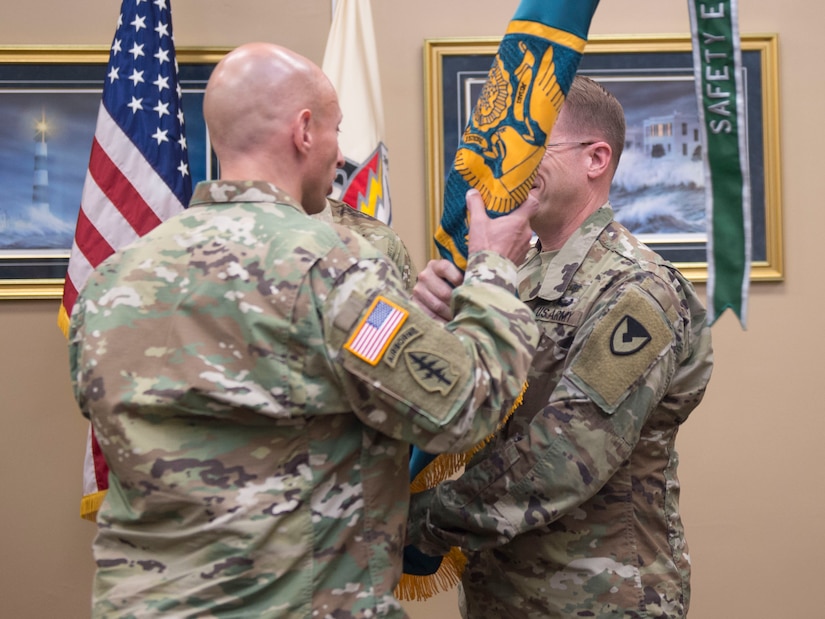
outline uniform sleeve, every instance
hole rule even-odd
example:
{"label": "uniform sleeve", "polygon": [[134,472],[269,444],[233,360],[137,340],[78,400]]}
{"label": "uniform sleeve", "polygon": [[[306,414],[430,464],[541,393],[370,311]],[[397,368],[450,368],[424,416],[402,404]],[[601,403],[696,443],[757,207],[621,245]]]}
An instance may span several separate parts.
{"label": "uniform sleeve", "polygon": [[411,293],[417,277],[417,271],[406,247],[398,234],[388,225],[373,217],[355,209],[340,201],[328,198],[330,205],[329,213],[332,220],[341,225],[356,232],[391,260],[398,270],[405,289]]}
{"label": "uniform sleeve", "polygon": [[404,289],[411,294],[417,278],[417,270],[414,265],[407,249],[400,237],[388,226],[382,224],[382,227],[375,226],[366,232],[362,233],[364,237],[389,258],[398,270]]}
{"label": "uniform sleeve", "polygon": [[79,302],[74,305],[71,317],[70,328],[68,336],[68,354],[71,388],[84,416],[88,418],[89,416],[88,410],[85,405],[87,399],[81,388],[80,363],[81,349],[83,345],[82,331],[83,331],[85,319],[84,307],[82,302]]}
{"label": "uniform sleeve", "polygon": [[471,256],[465,280],[454,295],[455,319],[445,326],[428,317],[412,301],[390,263],[382,259],[362,259],[343,276],[325,301],[325,335],[331,359],[356,414],[365,424],[395,438],[409,442],[430,453],[466,450],[491,433],[522,390],[538,338],[538,330],[531,312],[515,295],[515,265],[495,254],[483,252]]}
{"label": "uniform sleeve", "polygon": [[417,278],[417,271],[406,247],[402,240],[396,236],[388,254],[398,269],[401,276],[402,282],[406,291],[411,294]]}
{"label": "uniform sleeve", "polygon": [[589,318],[578,332],[569,352],[561,380],[555,385],[545,405],[534,411],[517,411],[506,436],[481,452],[458,480],[444,482],[431,490],[412,496],[407,541],[428,554],[441,555],[454,545],[473,550],[503,544],[525,531],[547,525],[592,497],[613,475],[630,454],[641,433],[642,427],[664,392],[675,369],[682,345],[681,323],[671,306],[670,315],[651,295],[634,285],[624,287],[610,304]]}

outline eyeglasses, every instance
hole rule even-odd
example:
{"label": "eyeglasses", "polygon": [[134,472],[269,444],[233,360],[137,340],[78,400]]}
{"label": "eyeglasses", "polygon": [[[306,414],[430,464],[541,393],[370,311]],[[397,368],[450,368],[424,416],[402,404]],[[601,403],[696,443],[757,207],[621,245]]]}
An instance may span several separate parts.
{"label": "eyeglasses", "polygon": [[572,141],[568,142],[564,142],[550,143],[546,144],[546,149],[551,149],[549,148],[564,146],[568,145],[583,146],[587,146],[592,145],[596,143],[595,141]]}
{"label": "eyeglasses", "polygon": [[567,146],[573,146],[580,147],[587,146],[597,143],[594,141],[570,141],[566,142],[549,143],[545,145],[545,152],[543,153],[542,160],[550,156],[553,151],[552,149],[556,147]]}

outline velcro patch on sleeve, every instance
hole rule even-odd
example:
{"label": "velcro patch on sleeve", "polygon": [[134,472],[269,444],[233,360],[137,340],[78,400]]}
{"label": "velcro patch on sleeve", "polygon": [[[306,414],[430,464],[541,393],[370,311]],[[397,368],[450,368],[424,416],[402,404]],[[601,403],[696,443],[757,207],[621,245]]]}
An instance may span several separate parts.
{"label": "velcro patch on sleeve", "polygon": [[670,328],[657,304],[649,296],[632,286],[625,292],[617,303],[597,323],[574,362],[571,369],[585,393],[598,396],[606,407],[606,412],[612,413],[626,396],[630,388],[648,369],[653,361],[671,344],[672,336]]}
{"label": "velcro patch on sleeve", "polygon": [[395,368],[401,353],[408,344],[423,335],[422,331],[414,325],[409,325],[394,339],[384,356],[384,362],[391,367]]}
{"label": "velcro patch on sleeve", "polygon": [[345,344],[344,348],[359,358],[373,366],[378,364],[389,345],[409,315],[408,311],[382,296],[377,296],[362,319],[358,324]]}
{"label": "velcro patch on sleeve", "polygon": [[423,389],[429,392],[438,392],[446,396],[459,379],[460,374],[452,366],[451,361],[431,351],[423,350],[410,350],[405,353],[405,360],[410,374]]}

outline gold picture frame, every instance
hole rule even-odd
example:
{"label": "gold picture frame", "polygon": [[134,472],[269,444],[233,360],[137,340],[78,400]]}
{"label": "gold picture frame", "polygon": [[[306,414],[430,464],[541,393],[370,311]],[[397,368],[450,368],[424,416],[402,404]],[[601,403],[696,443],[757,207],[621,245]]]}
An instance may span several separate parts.
{"label": "gold picture frame", "polygon": [[[0,46],[0,114],[5,131],[0,130],[0,185],[7,200],[32,191],[34,168],[34,126],[42,113],[44,122],[50,110],[63,119],[62,152],[55,160],[57,170],[48,170],[50,191],[60,196],[58,214],[60,235],[38,248],[38,240],[27,241],[24,233],[2,235],[10,218],[5,209],[10,207],[8,202],[0,207],[0,299],[53,299],[62,297],[63,285],[82,188],[88,163],[110,50],[102,46]],[[203,90],[213,67],[231,48],[193,47],[176,49],[186,119],[187,141],[193,182],[211,176],[215,165],[202,117],[201,107]],[[38,237],[42,231],[34,229],[34,212],[24,221]],[[49,143],[49,158],[54,150]]]}
{"label": "gold picture frame", "polygon": [[[779,281],[783,279],[782,218],[780,177],[777,34],[751,34],[741,36],[751,177],[753,257],[750,276],[752,281]],[[461,135],[500,42],[499,37],[427,39],[424,46],[427,176],[428,197],[427,230],[431,239],[440,221],[445,180]],[[589,39],[578,72],[605,82],[626,108],[629,137],[633,119],[653,112],[656,101],[642,91],[643,87],[662,92],[666,82],[687,106],[686,93],[695,93],[691,40],[688,35],[639,35],[635,36],[594,36]],[[679,235],[654,233],[638,236],[675,265],[693,282],[708,281],[706,244],[701,233]],[[636,89],[640,95],[624,101],[618,90],[622,87],[629,93]],[[429,258],[438,258],[437,246],[430,242]],[[672,197],[656,206],[663,210],[674,201]],[[704,204],[693,186],[692,201]],[[647,187],[646,205],[655,188]]]}

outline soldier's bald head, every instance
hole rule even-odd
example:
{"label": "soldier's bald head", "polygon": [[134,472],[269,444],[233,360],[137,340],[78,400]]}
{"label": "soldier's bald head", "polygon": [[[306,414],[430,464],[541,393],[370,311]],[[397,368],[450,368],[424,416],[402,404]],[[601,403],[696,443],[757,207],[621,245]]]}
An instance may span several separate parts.
{"label": "soldier's bald head", "polygon": [[238,153],[249,152],[271,138],[273,134],[283,130],[285,123],[289,123],[297,112],[304,108],[311,108],[323,92],[332,88],[322,71],[313,63],[301,55],[280,46],[268,43],[250,43],[241,46],[227,54],[214,69],[207,85],[204,102],[204,114],[212,143],[219,157],[230,157]]}
{"label": "soldier's bald head", "polygon": [[337,136],[342,114],[334,87],[318,66],[304,57],[288,49],[270,43],[250,43],[233,50],[218,63],[207,84],[204,102],[204,115],[214,149],[220,162],[221,178],[239,180],[263,180],[273,183],[301,203],[308,213],[322,211],[330,192],[337,167],[343,164]]}

